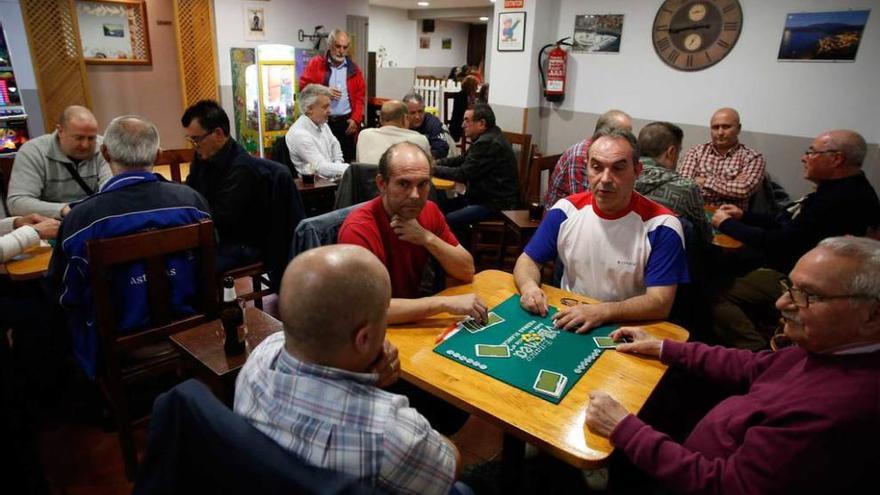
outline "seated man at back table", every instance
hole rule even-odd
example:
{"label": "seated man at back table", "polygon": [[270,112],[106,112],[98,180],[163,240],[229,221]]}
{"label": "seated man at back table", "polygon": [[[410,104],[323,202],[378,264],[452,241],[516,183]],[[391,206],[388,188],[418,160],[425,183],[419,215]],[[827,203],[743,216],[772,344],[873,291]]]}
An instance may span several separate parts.
{"label": "seated man at back table", "polygon": [[237,379],[234,410],[262,432],[310,464],[348,474],[393,493],[420,494],[447,494],[461,466],[458,451],[451,441],[439,434],[417,410],[410,407],[407,397],[381,390],[397,380],[400,369],[396,348],[385,338],[391,287],[389,275],[377,258],[361,246],[333,245],[310,250],[295,258],[285,271],[279,296],[279,309],[285,330],[268,337],[251,352]]}
{"label": "seated man at back table", "polygon": [[330,115],[331,91],[325,86],[318,84],[311,84],[300,92],[299,103],[303,113],[289,129],[285,138],[289,151],[291,160],[300,176],[315,174],[332,179],[342,175],[348,167],[343,158],[343,154],[340,144],[327,123]]}
{"label": "seated man at back table", "polygon": [[[72,205],[71,211],[62,222],[49,271],[50,279],[60,282],[60,303],[68,312],[73,339],[74,354],[89,377],[95,375],[98,340],[88,266],[87,242],[96,239],[121,236],[148,230],[162,229],[193,223],[210,217],[208,203],[198,192],[182,184],[168,182],[151,171],[159,149],[159,133],[153,124],[138,116],[123,116],[113,120],[106,130],[101,151],[110,166],[113,176],[96,194]],[[149,320],[144,268],[142,264],[135,264],[119,271],[113,287],[119,287],[120,329],[124,330],[144,325]],[[168,259],[169,281],[175,289],[174,310],[183,312],[190,307],[188,298],[195,296],[196,272],[195,260],[181,256]]]}
{"label": "seated man at back table", "polygon": [[450,147],[445,135],[448,131],[444,130],[442,122],[435,116],[425,112],[425,105],[423,97],[417,93],[410,93],[404,96],[403,101],[407,108],[409,128],[423,135],[428,139],[431,150],[431,154],[435,159],[446,158],[450,151]]}
{"label": "seated man at back table", "polygon": [[534,236],[516,262],[514,277],[521,296],[520,304],[528,311],[545,316],[548,310],[546,293],[540,288],[541,272],[540,265],[558,258],[564,266],[561,288],[596,299],[600,304],[582,304],[559,311],[553,316],[557,327],[582,333],[606,323],[667,318],[673,304],[678,283],[688,283],[688,271],[681,224],[671,211],[635,192],[633,185],[642,168],[638,161],[639,150],[636,138],[626,130],[603,128],[594,135],[589,149],[587,170],[590,191],[573,195],[559,201],[547,213]]}
{"label": "seated man at back table", "polygon": [[362,130],[358,136],[357,147],[357,162],[371,164],[378,164],[380,158],[391,145],[405,141],[418,145],[429,154],[430,150],[427,138],[423,135],[408,128],[407,107],[401,101],[392,100],[383,103],[380,113],[380,119],[381,127]]}
{"label": "seated man at back table", "polygon": [[52,218],[60,219],[70,211],[69,203],[85,198],[93,193],[112,176],[109,167],[98,149],[103,139],[98,134],[98,124],[92,112],[85,107],[73,105],[64,109],[54,132],[33,139],[25,143],[16,155],[8,187],[8,207],[12,215],[27,215],[33,213]]}
{"label": "seated man at back table", "polygon": [[[588,190],[587,169],[588,151],[593,137],[588,137],[582,141],[571,146],[563,153],[550,175],[548,188],[543,198],[544,208],[548,210],[555,205],[557,201],[568,196]],[[612,109],[601,115],[597,121],[594,129],[594,133],[604,128],[613,128],[626,130],[632,133],[632,124],[631,117],[626,113],[620,110]]]}
{"label": "seated man at back table", "polygon": [[[478,102],[473,108],[465,111],[462,127],[466,136],[473,141],[464,155],[452,158],[446,158],[438,161],[433,173],[438,177],[466,184],[467,190],[464,195],[449,201],[444,209],[447,221],[456,234],[461,234],[470,224],[493,216],[502,210],[517,208],[519,192],[518,166],[513,149],[496,123],[494,112],[488,104]],[[528,153],[529,149],[521,152]]]}
{"label": "seated man at back table", "polygon": [[738,112],[731,108],[721,108],[714,113],[710,122],[711,142],[695,146],[686,153],[678,170],[681,175],[694,179],[700,186],[705,203],[711,205],[719,205],[725,203],[734,204],[741,209],[746,210],[749,200],[758,188],[764,178],[766,162],[762,154],[740,143],[738,137],[742,127]]}
{"label": "seated man at back table", "polygon": [[431,178],[430,158],[422,148],[410,143],[399,143],[389,148],[380,159],[376,182],[381,195],[349,214],[339,231],[338,242],[363,246],[375,254],[386,267],[391,275],[392,297],[388,313],[389,323],[414,322],[438,313],[447,312],[460,315],[469,315],[481,321],[487,318],[487,307],[475,294],[420,297],[420,288],[430,257],[434,257],[448,276],[469,284],[475,271],[472,255],[460,245],[444,219],[436,204],[428,200]]}
{"label": "seated man at back table", "polygon": [[[639,469],[675,493],[812,494],[876,492],[880,457],[876,453],[880,430],[880,266],[880,242],[868,238],[838,237],[827,239],[805,254],[782,282],[785,288],[776,303],[784,318],[784,334],[796,345],[776,351],[753,352],[657,339],[638,327],[620,328],[610,335],[618,341],[627,336],[634,342],[617,346],[617,351],[655,359],[704,377],[730,394],[700,420],[681,444],[643,422],[603,390],[591,392],[585,423],[594,432],[609,439],[612,445]],[[651,489],[641,487],[616,493],[656,493]],[[624,482],[636,477],[625,474],[617,478]],[[611,470],[612,491],[616,479],[614,465]]]}
{"label": "seated man at back table", "polygon": [[712,222],[722,232],[740,241],[762,256],[762,267],[737,278],[713,309],[713,330],[724,345],[754,350],[767,348],[778,314],[772,305],[782,292],[776,281],[793,267],[797,259],[826,237],[845,235],[863,236],[877,231],[880,226],[880,200],[861,168],[867,152],[866,142],[860,134],[850,130],[830,130],[818,135],[801,157],[804,178],[816,184],[816,190],[795,203],[791,209],[774,216],[745,212],[735,205],[722,205],[713,216]]}

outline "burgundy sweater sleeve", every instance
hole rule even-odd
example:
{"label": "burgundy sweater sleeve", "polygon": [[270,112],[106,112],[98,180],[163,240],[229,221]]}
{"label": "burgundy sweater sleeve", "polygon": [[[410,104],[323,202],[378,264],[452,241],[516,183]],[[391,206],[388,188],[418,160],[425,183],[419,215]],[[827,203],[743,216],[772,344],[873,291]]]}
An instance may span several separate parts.
{"label": "burgundy sweater sleeve", "polygon": [[757,376],[769,366],[772,361],[773,351],[764,351],[756,353],[748,350],[726,348],[719,346],[710,346],[699,343],[682,343],[669,340],[664,340],[661,358],[662,363],[686,369],[692,372],[699,374],[715,383],[740,390],[745,390]]}

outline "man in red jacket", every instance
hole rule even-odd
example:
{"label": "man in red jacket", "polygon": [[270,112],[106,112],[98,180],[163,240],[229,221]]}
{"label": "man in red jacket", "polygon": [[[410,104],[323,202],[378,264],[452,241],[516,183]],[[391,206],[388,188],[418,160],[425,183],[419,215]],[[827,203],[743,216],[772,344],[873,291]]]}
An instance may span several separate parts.
{"label": "man in red jacket", "polygon": [[300,91],[310,84],[317,83],[329,87],[332,93],[331,112],[328,124],[333,134],[341,144],[344,161],[349,164],[356,159],[355,137],[363,120],[366,87],[362,71],[347,55],[350,41],[347,32],[337,28],[330,32],[328,38],[329,49],[325,55],[317,55],[311,59],[299,80]]}
{"label": "man in red jacket", "polygon": [[[675,493],[727,494],[824,493],[875,493],[880,459],[876,452],[880,428],[880,309],[880,242],[866,237],[829,237],[799,259],[789,276],[780,280],[783,294],[776,303],[784,322],[784,333],[796,346],[774,351],[759,352],[655,339],[639,327],[623,327],[610,334],[615,340],[632,339],[632,343],[619,344],[616,351],[655,359],[703,376],[732,394],[706,413],[681,445],[648,425],[603,391],[591,391],[585,424],[598,435],[605,436],[633,464]],[[609,479],[615,484],[614,465]]]}

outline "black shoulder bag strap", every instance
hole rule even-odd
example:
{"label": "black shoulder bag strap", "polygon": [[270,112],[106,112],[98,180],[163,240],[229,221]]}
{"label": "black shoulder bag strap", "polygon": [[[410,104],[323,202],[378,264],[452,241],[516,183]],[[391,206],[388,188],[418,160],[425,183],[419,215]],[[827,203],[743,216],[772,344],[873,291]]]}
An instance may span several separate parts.
{"label": "black shoulder bag strap", "polygon": [[76,168],[76,166],[69,162],[63,162],[64,166],[69,172],[84,192],[89,196],[93,195],[94,193],[93,189],[87,185],[79,174]]}

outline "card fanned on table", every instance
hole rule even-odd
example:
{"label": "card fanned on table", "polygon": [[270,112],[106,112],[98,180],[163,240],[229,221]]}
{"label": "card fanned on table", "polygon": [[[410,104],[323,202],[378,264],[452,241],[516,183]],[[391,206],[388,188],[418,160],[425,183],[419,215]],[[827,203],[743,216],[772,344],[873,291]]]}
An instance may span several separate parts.
{"label": "card fanned on table", "polygon": [[546,318],[530,314],[519,305],[519,294],[515,294],[491,310],[490,320],[484,328],[469,321],[460,323],[465,331],[459,331],[435,347],[434,351],[448,358],[510,385],[555,404],[559,403],[599,357],[603,351],[592,337],[606,337],[619,326],[615,325],[601,326],[583,335],[554,328],[551,317],[557,310],[551,307]]}

